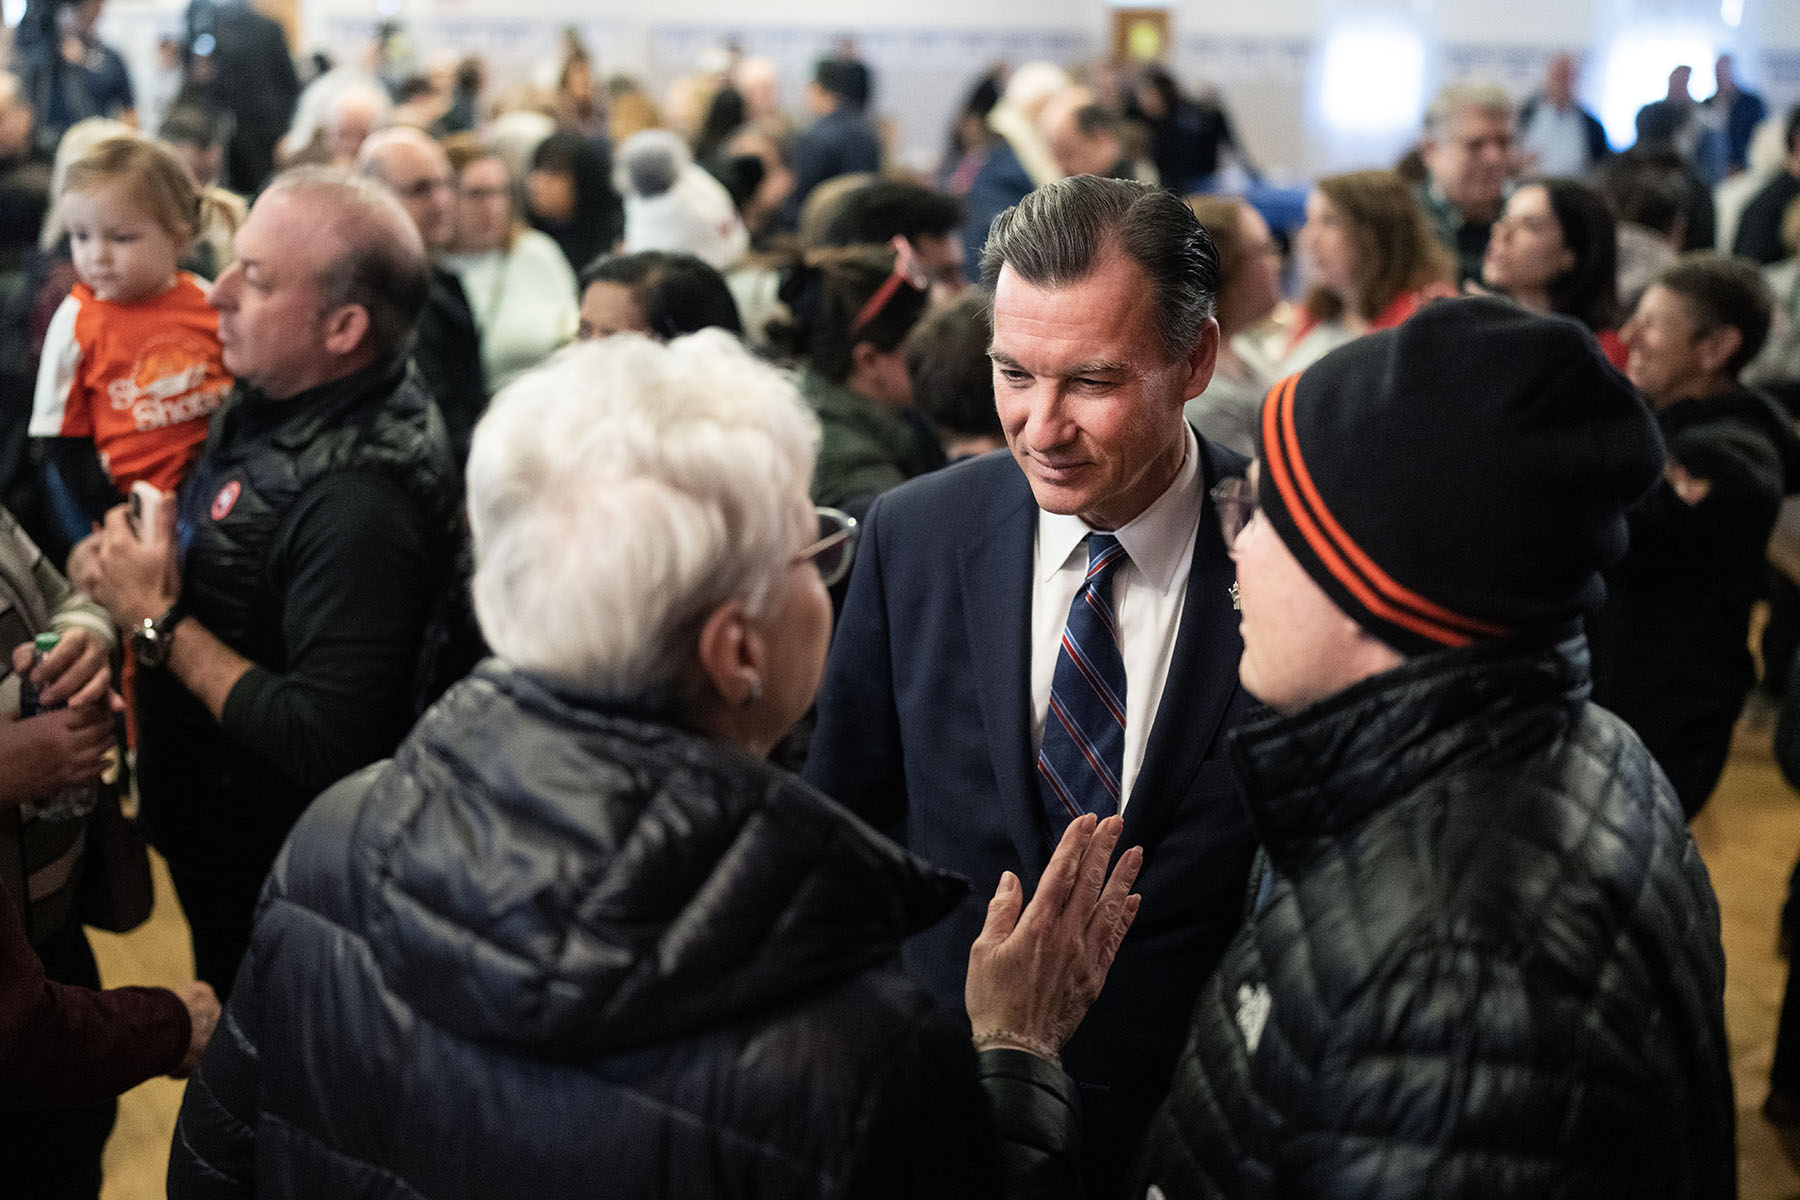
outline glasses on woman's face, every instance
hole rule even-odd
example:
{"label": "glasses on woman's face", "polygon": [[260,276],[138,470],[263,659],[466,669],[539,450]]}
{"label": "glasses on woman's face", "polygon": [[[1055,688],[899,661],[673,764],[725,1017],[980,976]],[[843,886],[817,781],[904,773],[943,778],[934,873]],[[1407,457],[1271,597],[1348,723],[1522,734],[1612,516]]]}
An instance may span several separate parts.
{"label": "glasses on woman's face", "polygon": [[895,262],[893,270],[858,312],[850,327],[850,335],[852,339],[879,316],[903,284],[918,292],[928,291],[931,282],[909,241],[905,237],[896,235],[890,243],[895,252]]}
{"label": "glasses on woman's face", "polygon": [[792,560],[795,565],[810,560],[818,570],[826,587],[834,586],[846,576],[853,562],[859,522],[848,514],[838,509],[820,506],[816,510],[820,533],[819,539],[803,548]]}
{"label": "glasses on woman's face", "polygon": [[1238,537],[1259,511],[1255,481],[1251,478],[1232,476],[1224,478],[1209,491],[1227,551],[1232,550]]}

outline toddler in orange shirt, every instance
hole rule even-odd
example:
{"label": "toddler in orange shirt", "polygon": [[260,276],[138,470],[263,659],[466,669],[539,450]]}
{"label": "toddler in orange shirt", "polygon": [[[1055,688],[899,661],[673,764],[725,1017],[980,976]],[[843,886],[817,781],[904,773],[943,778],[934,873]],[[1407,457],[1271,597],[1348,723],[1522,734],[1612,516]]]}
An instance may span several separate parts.
{"label": "toddler in orange shirt", "polygon": [[207,303],[205,282],[177,266],[202,224],[206,199],[187,166],[172,151],[146,138],[131,136],[106,139],[71,165],[58,200],[68,227],[72,260],[80,280],[58,309],[49,327],[36,386],[30,434],[45,441],[47,500],[71,541],[77,540],[141,479],[168,493],[176,489],[198,456],[210,418],[233,385],[223,363],[215,312]]}

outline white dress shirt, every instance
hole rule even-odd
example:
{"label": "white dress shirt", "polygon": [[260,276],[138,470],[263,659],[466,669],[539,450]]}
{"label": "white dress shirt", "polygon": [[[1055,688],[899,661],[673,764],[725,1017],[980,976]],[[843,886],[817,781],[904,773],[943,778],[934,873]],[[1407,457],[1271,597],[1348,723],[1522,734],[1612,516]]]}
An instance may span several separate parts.
{"label": "white dress shirt", "polygon": [[[1130,559],[1113,576],[1113,601],[1119,622],[1126,679],[1126,720],[1121,769],[1121,812],[1129,801],[1165,685],[1181,619],[1203,501],[1198,442],[1191,429],[1184,425],[1187,441],[1184,463],[1169,488],[1138,516],[1113,532]],[[1031,684],[1033,757],[1042,743],[1056,661],[1069,610],[1087,574],[1088,554],[1084,539],[1093,530],[1077,516],[1040,512],[1037,523],[1031,622]]]}

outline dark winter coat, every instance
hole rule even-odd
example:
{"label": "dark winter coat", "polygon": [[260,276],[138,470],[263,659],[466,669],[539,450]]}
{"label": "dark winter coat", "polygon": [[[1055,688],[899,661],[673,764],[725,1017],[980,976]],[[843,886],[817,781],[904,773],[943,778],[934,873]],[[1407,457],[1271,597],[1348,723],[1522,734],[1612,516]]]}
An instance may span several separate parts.
{"label": "dark winter coat", "polygon": [[1586,653],[1578,637],[1557,645],[1496,644],[1417,659],[1300,713],[1246,725],[1234,749],[1258,834],[1273,867],[1252,916],[1203,994],[1171,1094],[1148,1134],[1135,1197],[1153,1183],[1168,1197],[1353,1197],[1357,1200],[1648,1197],[1712,1200],[1735,1195],[1734,1111],[1722,1009],[1724,970],[1716,900],[1669,786],[1625,724],[1587,701]]}
{"label": "dark winter coat", "polygon": [[[910,857],[802,782],[725,745],[629,710],[558,694],[524,674],[490,662],[430,711],[392,759],[326,792],[297,827],[266,888],[250,953],[217,1038],[184,1101],[169,1172],[171,1197],[842,1197],[993,1196],[999,1157],[964,1020],[934,1011],[922,992],[889,966],[903,937],[947,912],[966,885]],[[1050,1100],[1045,1129],[1066,1125],[1073,1092],[1049,1065],[1015,1052],[982,1056],[982,1070],[1010,1093],[1009,1112]],[[1073,1179],[1052,1156],[1016,1147],[1025,1168]]]}
{"label": "dark winter coat", "polygon": [[[1667,482],[1660,483],[1629,516],[1630,544],[1625,558],[1606,575],[1607,601],[1592,624],[1594,700],[1624,717],[1659,761],[1710,749],[1722,764],[1735,721],[1755,675],[1746,640],[1752,606],[1763,590],[1767,544],[1784,496],[1800,490],[1800,445],[1789,419],[1774,403],[1752,391],[1741,389],[1718,396],[1678,401],[1656,414],[1672,459],[1709,488],[1697,504],[1685,503]],[[1689,802],[1696,810],[1704,795]]]}

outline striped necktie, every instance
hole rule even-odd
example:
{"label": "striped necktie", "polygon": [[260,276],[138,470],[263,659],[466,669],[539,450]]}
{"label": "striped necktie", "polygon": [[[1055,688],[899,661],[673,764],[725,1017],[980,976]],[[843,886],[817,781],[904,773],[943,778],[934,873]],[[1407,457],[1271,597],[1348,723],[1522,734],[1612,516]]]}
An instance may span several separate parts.
{"label": "striped necktie", "polygon": [[1071,606],[1054,669],[1049,709],[1037,765],[1043,801],[1054,831],[1087,811],[1103,817],[1119,812],[1125,723],[1126,681],[1118,623],[1112,597],[1112,577],[1128,557],[1116,538],[1107,533],[1088,534],[1089,563],[1086,577]]}

